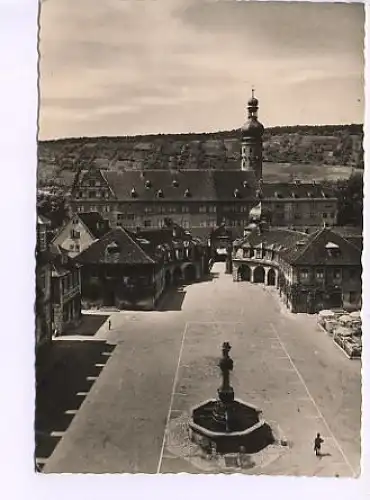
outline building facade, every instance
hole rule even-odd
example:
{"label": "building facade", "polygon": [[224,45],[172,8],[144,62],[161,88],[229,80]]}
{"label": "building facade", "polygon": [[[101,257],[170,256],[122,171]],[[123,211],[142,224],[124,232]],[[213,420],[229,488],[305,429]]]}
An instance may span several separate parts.
{"label": "building facade", "polygon": [[36,323],[36,337],[35,342],[37,351],[42,346],[50,343],[52,338],[52,296],[51,273],[50,255],[48,250],[47,237],[48,225],[44,218],[39,216],[37,219],[37,232],[36,255],[36,298],[35,317]]}
{"label": "building facade", "polygon": [[92,170],[80,172],[72,191],[72,210],[78,213],[84,211],[99,212],[110,224],[112,228],[123,227],[133,230],[164,227],[167,218],[186,229],[206,228],[210,231],[225,220],[240,230],[241,235],[250,210],[255,203],[256,186],[253,172],[241,171],[189,170],[181,171],[158,170],[113,172],[113,171]]}
{"label": "building facade", "polygon": [[69,257],[67,252],[59,247],[51,247],[50,252],[52,256],[51,262],[52,274],[52,297],[53,319],[53,331],[55,335],[63,334],[72,327],[77,325],[81,319],[81,275],[80,266],[74,260]]}
{"label": "building facade", "polygon": [[348,310],[358,310],[361,306],[361,298],[362,284],[361,250],[350,242],[329,228],[322,228],[311,235],[285,229],[263,228],[256,226],[246,237],[234,243],[233,256],[233,275],[234,281],[248,281],[278,288],[281,297],[288,308],[293,312],[315,313],[322,309],[341,308]]}
{"label": "building facade", "polygon": [[174,228],[169,229],[169,235],[165,230],[151,231],[143,231],[136,234],[129,232],[119,227],[109,232],[79,255],[76,259],[82,266],[82,299],[85,308],[98,307],[112,307],[120,309],[135,309],[150,310],[154,309],[166,287],[200,279],[208,270],[208,260],[205,246],[193,239],[187,234],[177,232],[173,234]]}
{"label": "building facade", "polygon": [[109,231],[109,222],[103,218],[100,213],[96,212],[88,213],[84,212],[73,214],[70,219],[58,232],[52,241],[52,245],[67,252],[68,256],[73,258],[87,248],[94,242]]}

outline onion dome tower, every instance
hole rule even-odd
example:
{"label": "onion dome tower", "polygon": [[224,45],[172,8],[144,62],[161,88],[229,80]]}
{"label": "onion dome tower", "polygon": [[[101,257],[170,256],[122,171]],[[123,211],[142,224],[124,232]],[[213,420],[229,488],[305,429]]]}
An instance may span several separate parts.
{"label": "onion dome tower", "polygon": [[263,144],[262,140],[264,131],[264,127],[258,120],[258,115],[259,101],[254,95],[254,89],[252,89],[252,97],[249,99],[247,107],[248,113],[248,118],[246,123],[241,128],[241,169],[243,170],[255,172],[256,180],[259,181],[262,179],[262,154]]}

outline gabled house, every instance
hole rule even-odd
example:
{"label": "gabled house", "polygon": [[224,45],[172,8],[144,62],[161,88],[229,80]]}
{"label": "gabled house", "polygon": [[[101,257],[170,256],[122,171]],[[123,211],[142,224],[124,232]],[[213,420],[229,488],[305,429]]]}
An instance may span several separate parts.
{"label": "gabled house", "polygon": [[233,256],[233,273],[234,281],[247,281],[277,287],[287,306],[293,312],[302,312],[313,313],[323,309],[337,308],[351,310],[359,309],[361,305],[361,297],[362,283],[361,249],[357,246],[330,228],[324,227],[310,235],[296,231],[286,229],[266,228],[262,229],[257,225],[245,238],[234,241]]}
{"label": "gabled house", "polygon": [[139,240],[132,234],[121,228],[118,228],[109,232],[98,240],[94,242],[74,259],[81,265],[82,283],[81,289],[84,308],[97,307],[112,307],[120,309],[153,309],[165,286],[163,260],[163,254],[150,255],[152,248],[149,241]]}
{"label": "gabled house", "polygon": [[74,257],[89,247],[92,243],[100,238],[110,230],[108,221],[106,221],[98,212],[90,212],[73,214],[69,221],[61,229],[52,241],[52,245],[67,251],[69,257]]}
{"label": "gabled house", "polygon": [[361,309],[362,281],[361,249],[329,228],[322,229],[290,248],[283,248],[279,255],[280,263],[290,270],[290,279],[286,280],[286,274],[281,274],[281,283],[282,291],[286,297],[289,307],[295,312],[316,312],[323,309],[342,308],[349,310]]}

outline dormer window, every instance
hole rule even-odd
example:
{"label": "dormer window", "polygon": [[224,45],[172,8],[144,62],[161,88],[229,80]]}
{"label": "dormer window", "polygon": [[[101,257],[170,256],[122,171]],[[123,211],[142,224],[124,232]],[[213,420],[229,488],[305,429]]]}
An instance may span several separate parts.
{"label": "dormer window", "polygon": [[296,199],[297,197],[298,199],[298,194],[294,192],[292,192],[292,197]]}
{"label": "dormer window", "polygon": [[131,190],[131,196],[132,198],[136,198],[138,195],[136,190],[134,186]]}
{"label": "dormer window", "polygon": [[191,194],[189,189],[187,188],[185,191],[184,196],[187,198],[191,197]]}
{"label": "dormer window", "polygon": [[321,193],[323,198],[327,198],[326,194],[323,190]]}
{"label": "dormer window", "polygon": [[146,180],[145,183],[145,187],[146,189],[150,189],[152,186],[152,184],[150,180]]}
{"label": "dormer window", "polygon": [[163,190],[161,189],[160,188],[157,192],[157,197],[159,198],[163,198],[164,196]]}
{"label": "dormer window", "polygon": [[178,180],[174,179],[172,182],[173,187],[178,187],[179,185],[179,184]]}
{"label": "dormer window", "polygon": [[235,189],[234,190],[234,197],[236,198],[240,197],[240,192],[238,188],[237,188]]}
{"label": "dormer window", "polygon": [[248,183],[245,179],[243,182],[244,183],[242,183],[244,188],[247,188],[248,187]]}
{"label": "dormer window", "polygon": [[312,196],[312,192],[309,191],[307,194],[308,199],[309,198],[312,198],[313,194]]}
{"label": "dormer window", "polygon": [[340,247],[336,244],[332,242],[328,242],[325,247],[327,252],[328,256],[333,257],[338,257],[340,254]]}
{"label": "dormer window", "polygon": [[275,198],[282,198],[282,194],[281,193],[276,191],[274,194]]}
{"label": "dormer window", "polygon": [[107,244],[106,251],[107,255],[114,255],[119,253],[120,252],[120,248],[118,244],[115,242],[113,242],[108,245]]}

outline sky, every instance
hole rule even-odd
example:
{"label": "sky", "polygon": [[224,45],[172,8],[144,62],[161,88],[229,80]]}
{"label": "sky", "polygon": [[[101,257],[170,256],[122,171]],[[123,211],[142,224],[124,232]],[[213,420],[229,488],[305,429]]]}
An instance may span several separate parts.
{"label": "sky", "polygon": [[39,50],[40,91],[39,136],[41,140],[68,137],[137,135],[142,134],[203,132],[236,129],[246,120],[245,107],[253,85],[260,104],[259,117],[266,127],[280,125],[362,123],[364,111],[364,9],[363,4],[283,2],[255,2],[231,0],[42,0],[40,15]]}

